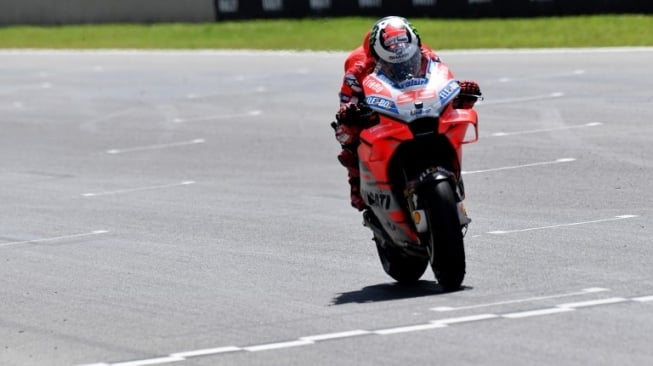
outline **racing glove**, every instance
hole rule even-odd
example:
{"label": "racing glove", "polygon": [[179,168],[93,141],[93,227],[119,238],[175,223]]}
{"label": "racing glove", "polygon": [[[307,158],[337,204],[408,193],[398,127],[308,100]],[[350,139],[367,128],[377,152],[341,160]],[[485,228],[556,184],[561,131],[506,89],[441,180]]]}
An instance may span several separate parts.
{"label": "racing glove", "polygon": [[343,147],[354,149],[358,142],[358,138],[361,131],[365,128],[371,125],[373,117],[378,118],[375,114],[371,113],[371,110],[363,108],[354,103],[342,104],[336,114],[336,121],[332,125],[335,131],[336,138]]}
{"label": "racing glove", "polygon": [[354,103],[345,103],[347,104],[342,104],[337,112],[335,117],[338,124],[345,125],[349,125],[358,124],[358,118],[360,114],[360,109],[358,105]]}
{"label": "racing glove", "polygon": [[461,88],[460,93],[454,101],[454,108],[461,109],[471,109],[477,101],[482,95],[480,88],[477,82],[468,80],[464,80],[459,82]]}
{"label": "racing glove", "polygon": [[350,147],[355,145],[358,141],[359,135],[362,130],[361,126],[353,125],[340,124],[335,126],[335,136],[338,142],[344,147]]}

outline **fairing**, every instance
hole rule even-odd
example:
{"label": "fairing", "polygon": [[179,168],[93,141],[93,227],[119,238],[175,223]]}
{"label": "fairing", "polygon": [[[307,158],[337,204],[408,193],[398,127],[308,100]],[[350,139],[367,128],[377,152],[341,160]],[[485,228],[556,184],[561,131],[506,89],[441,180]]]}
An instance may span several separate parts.
{"label": "fairing", "polygon": [[[460,93],[460,88],[449,69],[443,63],[429,61],[424,78],[415,78],[396,83],[384,76],[382,71],[378,70],[363,81],[367,104],[380,115],[380,123],[365,130],[360,134],[361,142],[358,151],[360,162],[362,196],[394,243],[400,245],[419,244],[419,238],[412,220],[409,216],[403,190],[407,181],[413,178],[405,175],[419,173],[414,170],[426,169],[432,164],[440,165],[442,161],[462,161],[462,146],[469,124],[476,128],[477,118],[475,111],[454,109],[451,102]],[[446,167],[459,176],[460,172],[459,164],[444,163]]]}
{"label": "fairing", "polygon": [[447,66],[439,62],[429,61],[424,77],[416,77],[399,82],[395,82],[380,69],[366,78],[363,83],[366,97],[366,102],[372,109],[381,114],[409,123],[419,118],[430,117],[438,118],[447,106],[460,92],[460,87],[453,77]]}

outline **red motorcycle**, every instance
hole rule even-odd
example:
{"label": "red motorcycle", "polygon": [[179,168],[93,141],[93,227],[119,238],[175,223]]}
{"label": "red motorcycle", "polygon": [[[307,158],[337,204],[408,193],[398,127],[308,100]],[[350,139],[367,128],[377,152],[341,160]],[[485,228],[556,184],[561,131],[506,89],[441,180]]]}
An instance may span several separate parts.
{"label": "red motorcycle", "polygon": [[363,213],[364,224],[372,230],[380,259],[386,273],[399,282],[408,283],[419,280],[429,263],[439,284],[446,290],[460,289],[465,273],[465,255],[463,237],[471,220],[466,215],[463,204],[465,193],[461,174],[462,144],[478,141],[477,112],[472,109],[455,109],[452,102],[460,93],[460,86],[445,64],[429,60],[424,78],[411,77],[401,81],[393,80],[378,69],[364,79],[363,85],[366,97],[364,105],[368,113],[377,113],[379,122],[361,132],[358,153],[360,163],[361,193],[369,208]]}

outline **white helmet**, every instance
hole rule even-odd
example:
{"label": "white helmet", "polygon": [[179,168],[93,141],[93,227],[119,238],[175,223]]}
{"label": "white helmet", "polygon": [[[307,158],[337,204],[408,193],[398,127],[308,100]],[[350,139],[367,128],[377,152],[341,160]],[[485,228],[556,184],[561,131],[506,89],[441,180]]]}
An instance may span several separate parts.
{"label": "white helmet", "polygon": [[415,29],[405,18],[394,16],[379,19],[372,29],[370,37],[370,49],[382,71],[388,76],[395,81],[402,81],[411,78],[420,72],[421,66],[421,41],[419,36]]}

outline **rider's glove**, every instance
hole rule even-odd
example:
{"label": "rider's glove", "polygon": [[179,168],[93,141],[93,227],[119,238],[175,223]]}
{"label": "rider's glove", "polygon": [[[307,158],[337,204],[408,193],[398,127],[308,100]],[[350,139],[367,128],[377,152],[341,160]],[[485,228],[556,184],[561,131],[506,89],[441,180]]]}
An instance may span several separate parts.
{"label": "rider's glove", "polygon": [[351,147],[358,142],[359,135],[362,129],[366,128],[378,123],[378,115],[375,113],[368,107],[363,104],[359,105],[352,103],[340,105],[341,106],[336,114],[336,122],[332,124],[335,131],[336,138],[343,147]]}
{"label": "rider's glove", "polygon": [[352,146],[354,144],[358,141],[359,135],[362,129],[359,125],[352,125],[340,124],[335,127],[335,136],[339,143],[344,147]]}
{"label": "rider's glove", "polygon": [[360,110],[357,104],[353,103],[348,103],[346,104],[342,104],[337,112],[335,117],[339,125],[350,125],[357,124],[360,114]]}
{"label": "rider's glove", "polygon": [[454,107],[460,109],[468,109],[472,108],[476,102],[482,95],[480,88],[477,82],[468,80],[464,80],[459,82],[461,88],[460,93],[454,101]]}

